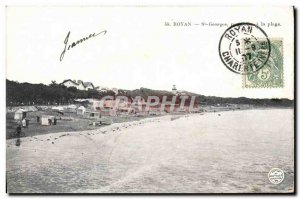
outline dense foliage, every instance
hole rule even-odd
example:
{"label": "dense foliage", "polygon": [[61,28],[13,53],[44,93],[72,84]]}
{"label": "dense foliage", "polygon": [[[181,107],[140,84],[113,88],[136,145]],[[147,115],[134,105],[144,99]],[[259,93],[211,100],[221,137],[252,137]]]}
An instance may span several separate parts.
{"label": "dense foliage", "polygon": [[[100,99],[103,97],[108,95],[116,97],[115,93],[110,90],[104,92],[100,92],[96,90],[91,90],[85,91],[79,90],[74,87],[70,87],[68,88],[62,85],[58,84],[54,81],[49,85],[40,84],[20,83],[14,81],[6,80],[7,96],[6,98],[8,106],[23,105],[42,105],[65,104],[73,103],[73,99],[84,99],[89,98]],[[237,98],[225,98],[210,96],[206,96],[185,92],[190,96],[196,96],[195,104],[209,105],[213,105],[236,104],[247,104],[259,106],[293,106],[294,102],[293,100],[285,99],[252,99],[243,97]],[[140,88],[132,91],[126,90],[119,90],[119,93],[117,95],[123,96],[127,96],[133,98],[136,96],[141,96],[146,99],[149,96],[158,96],[161,101],[163,96],[168,96],[167,100],[171,101],[173,95],[170,91],[165,91],[153,90],[145,88]],[[179,102],[179,95],[175,101]],[[189,103],[189,99],[185,102]]]}
{"label": "dense foliage", "polygon": [[[79,90],[73,86],[68,88],[63,85],[57,84],[53,81],[49,86],[41,84],[20,83],[8,80],[6,80],[7,95],[6,99],[7,101],[7,105],[22,105],[20,104],[28,105],[37,104],[42,105],[65,104],[72,103],[74,99],[83,98],[100,98],[105,93],[101,93],[96,90],[91,90],[85,91]],[[111,92],[107,94],[114,94],[111,90]]]}

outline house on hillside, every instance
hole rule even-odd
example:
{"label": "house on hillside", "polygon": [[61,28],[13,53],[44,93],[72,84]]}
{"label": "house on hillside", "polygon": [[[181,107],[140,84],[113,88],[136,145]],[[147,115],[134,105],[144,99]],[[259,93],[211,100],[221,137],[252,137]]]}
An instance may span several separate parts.
{"label": "house on hillside", "polygon": [[64,80],[60,85],[63,85],[69,88],[70,87],[74,87],[81,90],[83,89],[79,89],[82,87],[75,81],[77,80],[66,79],[68,80]]}
{"label": "house on hillside", "polygon": [[76,80],[78,81],[74,80],[69,79],[65,80],[60,84],[65,86],[68,87],[74,87],[78,89],[79,90],[84,90],[95,89],[95,88],[92,82],[84,82],[81,80]]}
{"label": "house on hillside", "polygon": [[106,92],[110,89],[108,87],[104,87],[98,86],[93,89],[95,89],[100,92]]}
{"label": "house on hillside", "polygon": [[93,89],[95,88],[92,82],[83,82],[83,84],[86,90]]}

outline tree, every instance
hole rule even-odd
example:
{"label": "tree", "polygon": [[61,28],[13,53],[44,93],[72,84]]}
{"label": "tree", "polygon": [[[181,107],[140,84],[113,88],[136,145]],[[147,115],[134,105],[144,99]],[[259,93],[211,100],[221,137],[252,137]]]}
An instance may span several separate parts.
{"label": "tree", "polygon": [[50,86],[56,86],[57,84],[55,80],[52,80]]}

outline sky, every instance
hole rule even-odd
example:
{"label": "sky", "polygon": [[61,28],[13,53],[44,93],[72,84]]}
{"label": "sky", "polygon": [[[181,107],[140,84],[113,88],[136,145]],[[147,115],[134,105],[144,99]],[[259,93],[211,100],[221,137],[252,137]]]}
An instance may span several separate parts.
{"label": "sky", "polygon": [[[278,98],[294,98],[293,17],[292,9],[288,7],[178,7],[158,7],[127,7],[117,6],[95,7],[63,7],[53,6],[41,7],[9,6],[6,10],[7,31],[6,36],[6,79],[23,82],[51,84],[52,79],[59,83],[66,79],[90,81],[96,86],[100,86],[112,88],[135,89],[142,87],[161,90],[171,90],[174,83],[178,90],[185,90],[205,95],[225,97]],[[228,24],[244,22],[259,23],[263,22],[267,25],[263,27],[269,38],[279,38],[283,40],[284,64],[284,88],[243,88],[243,76],[232,72],[223,64],[219,56],[218,47],[221,36],[229,26],[208,26],[194,25],[202,22]],[[69,31],[68,45],[92,34],[107,30],[107,32],[91,38],[66,51],[62,61],[60,57],[65,47],[65,40]],[[193,26],[165,26],[165,22],[190,22]],[[271,22],[281,24],[276,27],[266,27]]]}

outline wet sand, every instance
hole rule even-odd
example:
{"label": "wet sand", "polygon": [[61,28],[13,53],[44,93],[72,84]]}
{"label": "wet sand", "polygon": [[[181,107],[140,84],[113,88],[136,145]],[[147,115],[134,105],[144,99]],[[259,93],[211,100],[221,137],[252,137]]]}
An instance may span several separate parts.
{"label": "wet sand", "polygon": [[[189,115],[180,117],[176,116],[167,116],[155,118],[150,118],[139,121],[115,124],[95,130],[57,133],[24,138],[20,138],[20,146],[16,146],[17,139],[7,140],[7,188],[9,193],[50,193],[54,192],[67,193],[79,192],[104,193],[108,192],[127,193],[229,193],[294,192],[294,136],[293,109],[269,109],[267,110],[254,110],[232,111]],[[285,173],[285,179],[281,184],[275,185],[270,183],[267,176],[270,168],[282,168]]]}

